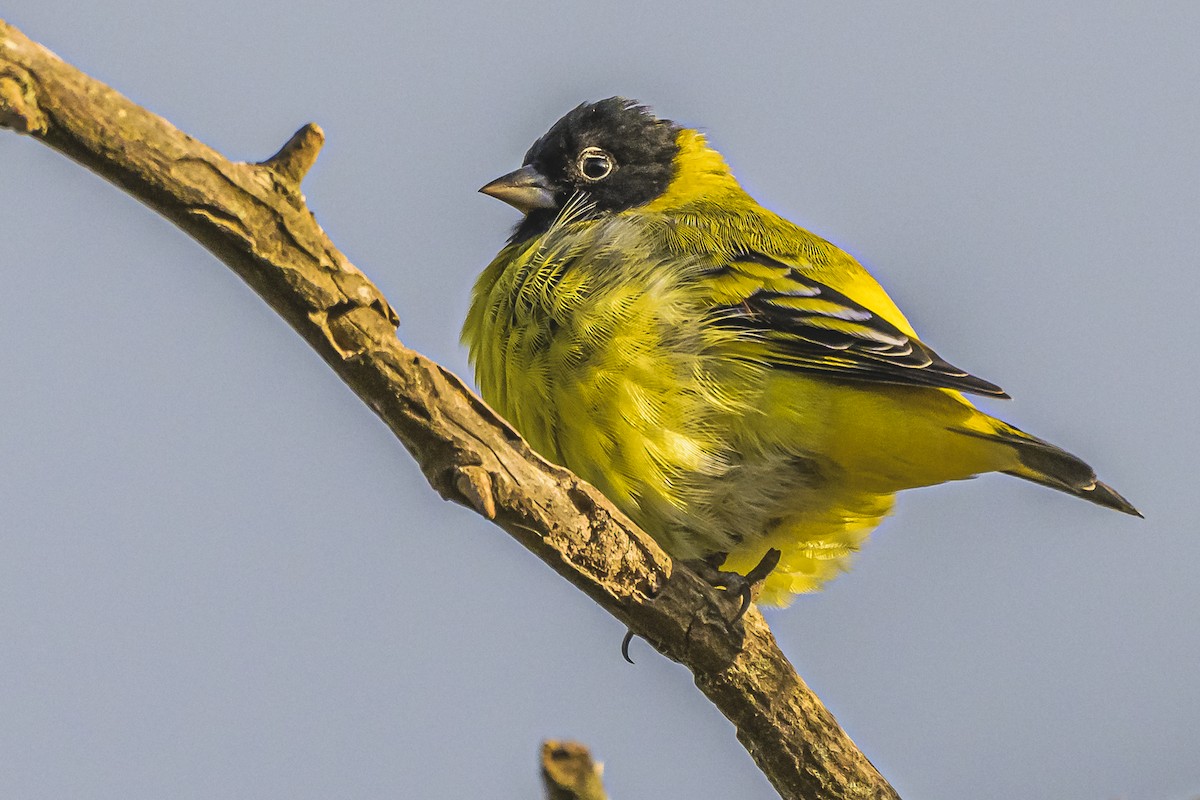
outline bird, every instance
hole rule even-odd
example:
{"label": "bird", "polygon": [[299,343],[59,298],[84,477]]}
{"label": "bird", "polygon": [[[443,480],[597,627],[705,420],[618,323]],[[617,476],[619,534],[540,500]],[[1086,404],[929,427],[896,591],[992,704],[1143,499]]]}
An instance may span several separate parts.
{"label": "bird", "polygon": [[636,100],[616,97],[579,105],[553,124],[528,150],[521,166],[478,190],[513,206],[524,216],[474,285],[462,334],[482,397],[517,428],[535,450],[594,485],[676,559],[713,567],[718,575],[745,575],[766,564],[766,581],[756,588],[759,604],[784,605],[845,571],[871,531],[890,513],[898,492],[999,471],[1132,515],[1142,515],[1077,456],[981,411],[965,395],[1007,399],[1001,387],[950,364],[923,341],[879,283],[849,253],[763,207],[746,192],[702,132],[662,118]]}

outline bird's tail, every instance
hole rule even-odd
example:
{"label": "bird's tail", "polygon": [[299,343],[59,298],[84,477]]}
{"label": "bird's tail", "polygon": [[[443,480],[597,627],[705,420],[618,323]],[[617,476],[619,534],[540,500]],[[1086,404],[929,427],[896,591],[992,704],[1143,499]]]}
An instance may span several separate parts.
{"label": "bird's tail", "polygon": [[1097,479],[1096,473],[1089,465],[1077,457],[1054,445],[1030,435],[1006,423],[996,421],[998,425],[993,436],[1012,447],[1017,457],[1017,466],[1002,471],[1009,474],[1064,492],[1102,506],[1140,517],[1140,512],[1111,487]]}

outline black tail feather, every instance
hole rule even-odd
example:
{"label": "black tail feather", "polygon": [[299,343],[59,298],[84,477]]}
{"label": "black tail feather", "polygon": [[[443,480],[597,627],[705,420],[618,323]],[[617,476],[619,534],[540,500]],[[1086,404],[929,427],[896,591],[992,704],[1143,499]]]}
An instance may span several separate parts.
{"label": "black tail feather", "polygon": [[1011,427],[1011,433],[1005,431],[999,432],[1000,437],[1011,444],[1016,451],[1021,467],[1006,473],[1076,496],[1096,504],[1139,517],[1143,516],[1134,506],[1108,485],[1098,480],[1094,470],[1084,461],[1060,448]]}

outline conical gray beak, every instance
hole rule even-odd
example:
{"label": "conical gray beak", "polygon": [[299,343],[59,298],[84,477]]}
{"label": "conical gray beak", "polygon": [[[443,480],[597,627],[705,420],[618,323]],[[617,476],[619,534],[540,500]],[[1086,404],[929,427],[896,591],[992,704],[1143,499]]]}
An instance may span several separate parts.
{"label": "conical gray beak", "polygon": [[480,192],[506,202],[524,213],[540,208],[550,209],[556,207],[553,191],[547,179],[532,166],[525,166],[492,181],[479,189]]}

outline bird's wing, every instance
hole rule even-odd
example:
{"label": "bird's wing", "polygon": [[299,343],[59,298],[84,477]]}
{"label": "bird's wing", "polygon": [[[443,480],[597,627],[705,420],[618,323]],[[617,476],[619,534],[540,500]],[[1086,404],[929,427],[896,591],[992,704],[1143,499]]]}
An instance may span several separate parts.
{"label": "bird's wing", "polygon": [[949,364],[916,338],[849,297],[780,260],[754,251],[732,257],[708,274],[706,284],[713,288],[712,324],[735,333],[741,355],[780,368],[852,380],[948,389],[1001,398],[1009,397],[1001,388]]}

